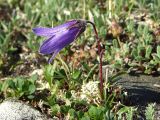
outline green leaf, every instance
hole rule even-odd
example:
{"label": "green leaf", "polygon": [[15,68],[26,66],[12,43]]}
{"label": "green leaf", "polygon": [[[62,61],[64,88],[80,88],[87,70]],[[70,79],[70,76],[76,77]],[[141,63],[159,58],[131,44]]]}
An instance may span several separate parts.
{"label": "green leaf", "polygon": [[130,107],[130,111],[129,109],[128,112],[126,114],[127,120],[133,120],[133,114],[135,110],[134,108]]}
{"label": "green leaf", "polygon": [[3,91],[3,92],[7,90],[9,85],[8,86],[8,81],[6,81],[2,84],[1,91]]}
{"label": "green leaf", "polygon": [[0,92],[2,92],[2,83],[0,81]]}
{"label": "green leaf", "polygon": [[57,104],[53,105],[55,106],[51,106],[52,114],[55,115],[59,112],[60,112],[60,106]]}
{"label": "green leaf", "polygon": [[29,88],[28,91],[29,89],[29,94],[31,94],[35,92],[36,88],[37,87],[33,84],[31,84],[30,86],[29,84]]}
{"label": "green leaf", "polygon": [[16,89],[15,82],[11,79],[12,80],[8,80],[8,84],[10,88],[15,89]]}
{"label": "green leaf", "polygon": [[123,107],[117,112],[118,118],[118,120],[120,120],[124,119],[123,116],[123,114],[126,114],[127,118],[127,120],[132,120],[133,119],[133,115],[134,111],[135,111],[137,110],[132,107],[129,107],[125,106]]}
{"label": "green leaf", "polygon": [[70,120],[75,120],[76,115],[76,111],[75,110],[71,108],[71,110],[70,108],[68,112],[70,116]]}
{"label": "green leaf", "polygon": [[78,111],[77,114],[78,118],[82,118],[84,116],[84,112],[80,111]]}
{"label": "green leaf", "polygon": [[146,51],[145,58],[149,59],[151,55],[152,50],[152,46],[150,44],[148,47],[147,45]]}
{"label": "green leaf", "polygon": [[28,99],[33,99],[35,97],[32,95],[27,96]]}
{"label": "green leaf", "polygon": [[38,75],[36,74],[35,74],[31,76],[29,80],[29,82],[30,80],[33,85],[38,78]]}
{"label": "green leaf", "polygon": [[86,62],[83,62],[81,63],[87,72],[91,71],[90,70],[90,68]]}
{"label": "green leaf", "polygon": [[134,58],[139,55],[138,54],[138,53],[136,48],[133,48],[131,54]]}
{"label": "green leaf", "polygon": [[68,113],[70,106],[62,105],[61,108],[61,113],[65,113],[64,114]]}
{"label": "green leaf", "polygon": [[17,86],[18,88],[18,90],[22,91],[25,80],[25,79],[18,77],[20,78],[16,78],[17,84],[16,88]]}
{"label": "green leaf", "polygon": [[50,65],[45,66],[44,71],[44,76],[48,83],[49,83],[49,84],[51,88],[53,80],[55,69],[57,64],[55,61],[53,65],[49,64]]}
{"label": "green leaf", "polygon": [[94,106],[90,106],[92,107],[88,110],[89,115],[92,120],[102,120],[103,118],[103,114],[101,109]]}
{"label": "green leaf", "polygon": [[152,54],[153,60],[158,63],[159,63],[160,59],[160,57],[157,56],[157,54]]}
{"label": "green leaf", "polygon": [[118,40],[114,39],[113,42],[113,46],[114,48],[118,48],[119,44],[118,45]]}
{"label": "green leaf", "polygon": [[80,119],[82,120],[91,120],[89,116],[85,116]]}
{"label": "green leaf", "polygon": [[75,70],[72,74],[72,78],[76,80],[80,77],[81,73],[81,71],[79,70]]}
{"label": "green leaf", "polygon": [[107,109],[106,113],[105,114],[105,120],[114,120],[114,116],[116,116],[109,110],[111,109]]}
{"label": "green leaf", "polygon": [[148,105],[145,111],[146,120],[154,120],[155,110],[154,108],[155,104],[148,104]]}
{"label": "green leaf", "polygon": [[157,46],[157,55],[160,59],[160,46]]}
{"label": "green leaf", "polygon": [[85,80],[83,81],[87,81],[92,75],[95,70],[98,66],[96,63],[90,70]]}
{"label": "green leaf", "polygon": [[66,94],[66,98],[71,98],[72,95],[70,91],[67,91]]}

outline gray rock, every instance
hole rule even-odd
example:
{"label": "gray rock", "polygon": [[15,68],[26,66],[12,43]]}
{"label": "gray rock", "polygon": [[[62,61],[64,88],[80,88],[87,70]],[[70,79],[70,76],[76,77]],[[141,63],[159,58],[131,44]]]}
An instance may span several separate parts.
{"label": "gray rock", "polygon": [[118,82],[117,80],[117,84],[122,86],[125,90],[126,92],[127,90],[128,95],[125,102],[126,102],[125,105],[134,106],[136,106],[138,108],[138,112],[140,112],[142,116],[144,116],[145,110],[148,105],[148,104],[155,103],[155,120],[160,120],[160,86],[160,76],[154,76],[148,75],[136,74],[136,76],[126,75],[121,76],[121,78]]}
{"label": "gray rock", "polygon": [[47,117],[42,114],[37,110],[36,110],[30,106],[27,105],[21,102],[16,101],[12,100],[8,100],[10,101],[4,101],[4,102],[0,104],[0,120],[53,120],[51,119],[47,119]]}

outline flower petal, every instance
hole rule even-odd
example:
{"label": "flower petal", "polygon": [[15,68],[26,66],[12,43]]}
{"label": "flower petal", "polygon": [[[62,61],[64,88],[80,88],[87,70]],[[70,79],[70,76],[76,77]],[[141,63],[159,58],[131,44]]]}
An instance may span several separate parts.
{"label": "flower petal", "polygon": [[41,36],[50,37],[54,35],[59,32],[61,32],[65,30],[70,26],[71,26],[77,22],[77,20],[72,20],[70,21],[69,21],[63,24],[52,28],[48,28],[42,27],[33,28],[33,31],[36,35]]}
{"label": "flower petal", "polygon": [[62,32],[62,33],[57,34],[44,41],[41,46],[39,51],[41,52],[39,53],[46,54],[50,54],[54,52],[55,50],[64,48],[66,46],[72,42],[78,37],[80,30],[79,28],[74,28],[67,30]]}

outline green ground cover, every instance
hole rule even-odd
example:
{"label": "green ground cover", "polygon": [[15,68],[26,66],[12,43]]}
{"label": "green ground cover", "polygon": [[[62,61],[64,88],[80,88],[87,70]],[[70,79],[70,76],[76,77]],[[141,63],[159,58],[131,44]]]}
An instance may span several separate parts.
{"label": "green ground cover", "polygon": [[[43,106],[40,107],[41,111],[51,117],[55,116],[59,118],[79,119],[86,120],[118,119],[120,120],[124,118],[130,120],[139,118],[136,108],[123,105],[124,92],[114,83],[121,72],[153,74],[159,74],[160,70],[160,10],[160,0],[118,0],[120,1],[110,0],[111,2],[103,0],[35,0],[1,0],[0,3],[0,90],[1,100],[8,98],[16,98],[20,100],[27,101],[31,104],[39,108],[39,102],[43,102]],[[84,34],[73,43],[62,50],[50,66],[47,62],[49,56],[43,56],[38,53],[39,46],[45,38],[35,36],[32,31],[32,28],[39,26],[48,27],[59,25],[71,19],[84,19],[94,21],[96,26],[102,43],[105,49],[105,52],[103,56],[103,65],[108,65],[115,70],[113,73],[104,84],[105,88],[103,97],[100,96],[98,88],[98,61],[96,41],[92,27],[88,26]],[[146,110],[146,117],[149,119],[154,116],[153,105],[149,105]]]}

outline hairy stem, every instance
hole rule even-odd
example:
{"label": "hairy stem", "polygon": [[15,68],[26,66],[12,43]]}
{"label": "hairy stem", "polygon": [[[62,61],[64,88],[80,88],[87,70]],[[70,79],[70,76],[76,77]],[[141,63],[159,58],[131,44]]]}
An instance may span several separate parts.
{"label": "hairy stem", "polygon": [[98,31],[97,33],[96,27],[94,23],[90,21],[86,21],[86,22],[91,24],[93,27],[95,34],[95,36],[97,40],[98,47],[99,61],[100,63],[99,68],[99,72],[100,86],[100,93],[102,97],[103,95],[103,83],[102,70],[102,58],[103,50],[101,50],[100,40],[98,36]]}

